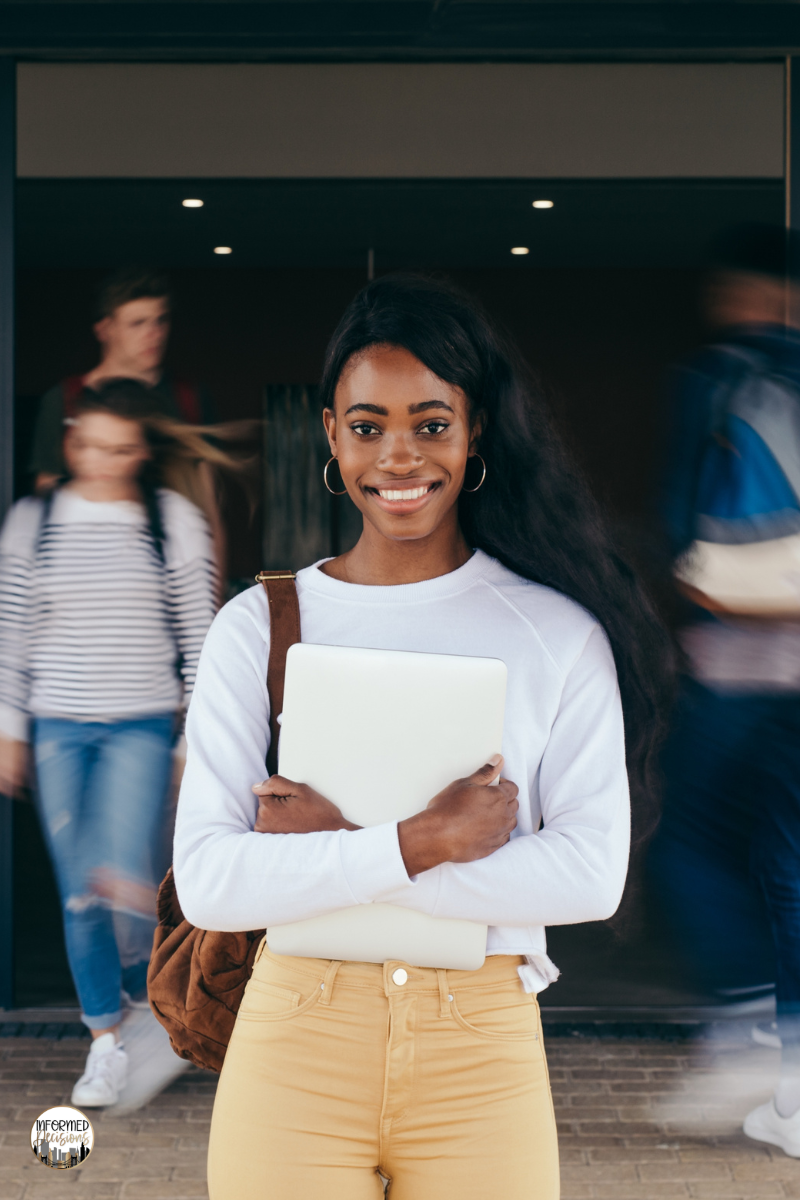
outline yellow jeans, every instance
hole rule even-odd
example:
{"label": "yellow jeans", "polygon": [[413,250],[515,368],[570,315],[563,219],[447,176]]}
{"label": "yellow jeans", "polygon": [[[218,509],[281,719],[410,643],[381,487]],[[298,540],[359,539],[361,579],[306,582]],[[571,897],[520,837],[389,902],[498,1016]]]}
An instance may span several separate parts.
{"label": "yellow jeans", "polygon": [[263,945],[242,1003],[219,1082],[210,1135],[208,1174],[211,1200],[382,1200],[386,1176],[390,1200],[558,1200],[559,1188],[557,1140],[537,1000],[523,991],[516,968],[523,959],[510,956],[489,957],[481,969],[469,972],[416,968],[395,961],[382,965],[275,956]]}

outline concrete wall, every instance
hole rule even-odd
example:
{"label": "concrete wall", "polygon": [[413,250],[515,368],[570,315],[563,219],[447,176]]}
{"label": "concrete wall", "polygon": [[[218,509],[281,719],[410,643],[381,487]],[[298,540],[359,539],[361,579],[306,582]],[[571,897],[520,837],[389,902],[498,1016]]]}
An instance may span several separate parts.
{"label": "concrete wall", "polygon": [[24,177],[529,177],[533,178],[652,177],[780,177],[783,171],[783,67],[777,64],[369,64],[322,65],[22,64],[19,69],[18,173]]}

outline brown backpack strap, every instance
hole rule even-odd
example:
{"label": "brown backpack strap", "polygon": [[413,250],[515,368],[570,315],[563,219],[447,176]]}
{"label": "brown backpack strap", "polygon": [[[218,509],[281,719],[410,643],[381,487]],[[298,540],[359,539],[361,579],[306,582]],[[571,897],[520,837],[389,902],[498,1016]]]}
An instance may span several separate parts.
{"label": "brown backpack strap", "polygon": [[267,677],[267,686],[270,704],[270,745],[267,757],[267,768],[270,775],[277,773],[279,727],[277,719],[283,708],[286,657],[289,647],[301,640],[299,605],[293,574],[283,571],[262,571],[255,578],[264,588],[268,597],[270,620],[270,650]]}

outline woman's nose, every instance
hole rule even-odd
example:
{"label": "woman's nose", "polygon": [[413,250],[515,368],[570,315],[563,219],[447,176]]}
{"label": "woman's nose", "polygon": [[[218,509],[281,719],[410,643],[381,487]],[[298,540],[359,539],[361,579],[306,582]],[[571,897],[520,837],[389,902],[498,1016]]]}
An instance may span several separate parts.
{"label": "woman's nose", "polygon": [[419,446],[415,444],[413,437],[394,436],[382,440],[380,457],[377,464],[381,469],[394,470],[409,470],[424,462],[424,456],[420,451]]}

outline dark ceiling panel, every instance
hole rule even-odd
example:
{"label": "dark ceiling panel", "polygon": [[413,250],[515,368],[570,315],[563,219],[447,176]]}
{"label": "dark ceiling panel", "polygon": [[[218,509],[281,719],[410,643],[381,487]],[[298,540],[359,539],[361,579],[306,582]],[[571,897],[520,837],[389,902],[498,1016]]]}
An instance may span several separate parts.
{"label": "dark ceiling panel", "polygon": [[243,2],[159,3],[141,2],[71,3],[39,3],[34,0],[28,3],[3,3],[0,7],[0,41],[9,46],[84,48],[90,50],[136,46],[147,48],[171,47],[268,48],[278,50],[291,48],[413,44],[424,30],[434,4],[429,0],[271,0],[261,3]]}
{"label": "dark ceiling panel", "polygon": [[750,56],[781,54],[800,47],[800,6],[792,0],[782,3],[738,2],[649,2],[607,3],[597,0],[540,3],[536,0],[314,0],[229,0],[225,2],[100,0],[93,3],[6,0],[0,4],[0,51],[32,57],[175,59],[389,59],[417,60],[482,57],[509,59],[722,55]]}
{"label": "dark ceiling panel", "polygon": [[794,3],[726,3],[722,2],[656,3],[565,3],[487,2],[483,0],[456,0],[444,12],[438,34],[442,41],[468,47],[512,47],[546,51],[572,50],[585,52],[628,51],[645,48],[679,51],[721,48],[742,49],[800,45],[800,7]]}
{"label": "dark ceiling panel", "polygon": [[[157,181],[115,181],[24,181],[18,184],[18,259],[20,266],[112,267],[123,261],[152,262],[170,266],[358,267],[364,265],[371,246],[379,269],[505,266],[695,266],[702,262],[707,241],[722,228],[742,220],[782,221],[783,189],[781,181],[390,181]],[[204,199],[203,209],[184,209],[180,203],[184,197]],[[555,208],[542,211],[531,208],[533,199],[552,199]],[[216,245],[232,246],[231,256],[214,256]],[[511,256],[512,246],[528,246],[527,256]]]}

